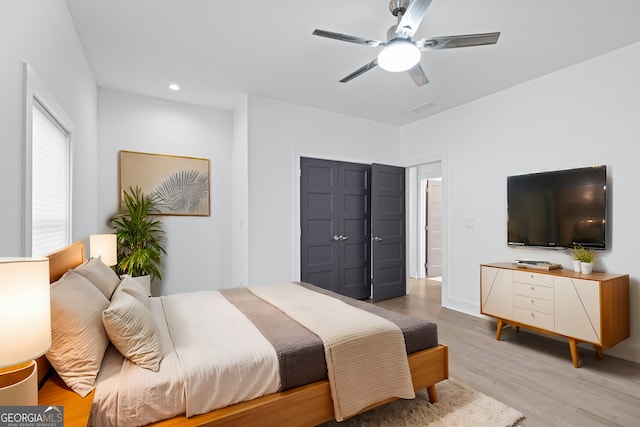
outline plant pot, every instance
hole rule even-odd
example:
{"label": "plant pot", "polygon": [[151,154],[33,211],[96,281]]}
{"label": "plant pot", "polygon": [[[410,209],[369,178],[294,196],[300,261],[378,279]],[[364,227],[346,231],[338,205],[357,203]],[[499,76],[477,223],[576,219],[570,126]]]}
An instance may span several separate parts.
{"label": "plant pot", "polygon": [[581,262],[580,264],[581,268],[581,272],[584,274],[591,274],[593,269],[593,263]]}
{"label": "plant pot", "polygon": [[582,271],[581,268],[581,262],[578,260],[573,260],[573,271],[579,273]]}

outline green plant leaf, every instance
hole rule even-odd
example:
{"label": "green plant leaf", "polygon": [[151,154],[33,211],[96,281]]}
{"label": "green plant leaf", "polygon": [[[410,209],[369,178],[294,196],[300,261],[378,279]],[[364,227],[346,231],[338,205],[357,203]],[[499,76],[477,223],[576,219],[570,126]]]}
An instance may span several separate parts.
{"label": "green plant leaf", "polygon": [[572,252],[574,259],[575,259],[581,262],[593,263],[597,259],[597,254],[594,250],[586,248],[580,245],[574,245]]}
{"label": "green plant leaf", "polygon": [[135,276],[148,275],[155,277],[162,278],[159,268],[162,262],[162,257],[166,252],[161,243],[164,238],[164,232],[158,219],[148,217],[157,211],[157,201],[154,195],[144,195],[140,187],[136,186],[135,190],[131,187],[123,192],[121,211],[113,217],[111,221],[116,231],[118,251],[118,260],[117,269],[119,273]]}

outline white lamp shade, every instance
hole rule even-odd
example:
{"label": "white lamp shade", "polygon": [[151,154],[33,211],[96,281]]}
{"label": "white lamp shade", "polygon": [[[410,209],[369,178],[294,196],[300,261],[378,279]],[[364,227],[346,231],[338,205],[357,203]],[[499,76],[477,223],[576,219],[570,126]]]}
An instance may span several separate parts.
{"label": "white lamp shade", "polygon": [[111,267],[117,264],[117,249],[116,234],[95,234],[90,236],[90,258],[96,258],[101,255],[101,260],[107,265]]}
{"label": "white lamp shade", "polygon": [[13,366],[36,358],[44,354],[51,347],[51,326],[50,303],[49,274],[49,260],[45,258],[0,258],[0,368]]}
{"label": "white lamp shade", "polygon": [[391,72],[399,72],[408,70],[419,62],[421,55],[419,48],[411,42],[407,40],[394,40],[380,52],[378,56],[378,64],[384,69]]}

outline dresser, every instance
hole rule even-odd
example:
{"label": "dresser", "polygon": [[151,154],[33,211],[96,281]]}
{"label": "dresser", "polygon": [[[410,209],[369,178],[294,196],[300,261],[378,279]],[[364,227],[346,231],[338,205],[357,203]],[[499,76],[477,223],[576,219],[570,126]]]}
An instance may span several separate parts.
{"label": "dresser", "polygon": [[629,301],[629,275],[601,273],[584,274],[562,269],[545,271],[519,267],[511,263],[481,264],[481,313],[498,319],[496,339],[500,340],[502,328],[510,324],[518,329],[523,327],[544,333],[568,338],[574,368],[579,366],[577,344],[581,342],[593,344],[599,358],[602,358],[602,348],[609,348],[628,337],[630,332]]}

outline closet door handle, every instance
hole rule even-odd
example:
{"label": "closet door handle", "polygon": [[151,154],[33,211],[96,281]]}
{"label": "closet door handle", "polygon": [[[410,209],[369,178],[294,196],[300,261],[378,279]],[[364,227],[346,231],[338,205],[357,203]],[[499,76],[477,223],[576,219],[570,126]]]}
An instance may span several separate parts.
{"label": "closet door handle", "polygon": [[347,236],[341,235],[340,238],[341,242],[342,241],[349,239],[349,236]]}
{"label": "closet door handle", "polygon": [[376,236],[375,236],[371,239],[375,242],[383,241],[384,239],[380,237]]}
{"label": "closet door handle", "polygon": [[342,237],[343,236],[336,235],[335,234],[332,238],[333,241],[340,241]]}

